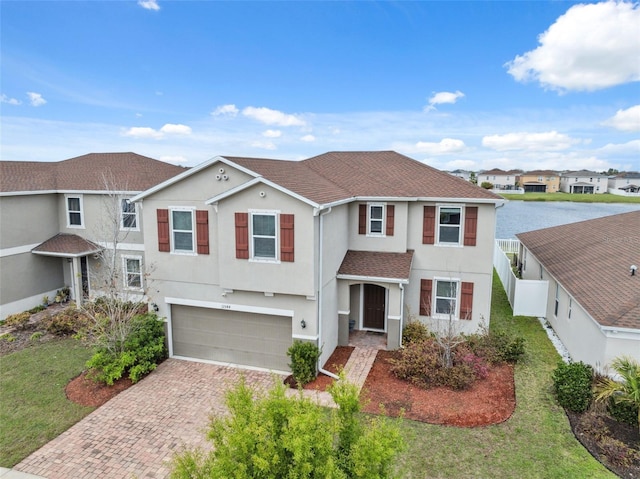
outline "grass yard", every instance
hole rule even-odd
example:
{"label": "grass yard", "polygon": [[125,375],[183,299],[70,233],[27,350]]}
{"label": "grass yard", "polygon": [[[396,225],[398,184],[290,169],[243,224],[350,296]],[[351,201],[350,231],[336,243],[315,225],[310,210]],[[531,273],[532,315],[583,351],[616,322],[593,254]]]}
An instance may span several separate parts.
{"label": "grass yard", "polygon": [[471,429],[437,426],[406,420],[401,423],[408,448],[401,457],[399,471],[404,478],[570,478],[612,478],[616,477],[590,455],[574,437],[564,411],[555,402],[552,390],[551,373],[560,358],[536,318],[511,316],[511,309],[499,279],[494,272],[491,328],[502,327],[526,338],[526,358],[516,366],[515,375],[517,406],[514,415],[504,423],[498,425]]}
{"label": "grass yard", "polygon": [[560,192],[554,193],[536,193],[514,194],[499,194],[509,200],[534,201],[567,201],[574,202],[597,203],[635,203],[640,204],[640,197],[629,197],[610,194],[572,194]]}
{"label": "grass yard", "polygon": [[94,409],[80,406],[68,400],[65,395],[64,389],[69,380],[78,375],[84,368],[85,362],[90,358],[90,350],[82,346],[79,342],[72,339],[65,339],[43,343],[0,357],[0,467],[11,467],[80,420]]}

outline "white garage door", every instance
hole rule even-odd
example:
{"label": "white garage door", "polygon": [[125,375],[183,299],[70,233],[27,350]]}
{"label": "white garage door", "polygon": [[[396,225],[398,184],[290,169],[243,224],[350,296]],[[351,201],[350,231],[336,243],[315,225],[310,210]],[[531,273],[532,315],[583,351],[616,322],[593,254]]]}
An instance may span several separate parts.
{"label": "white garage door", "polygon": [[287,317],[177,305],[172,305],[171,321],[172,329],[173,355],[191,358],[224,362],[287,371],[289,359],[286,353],[292,342],[291,318]]}

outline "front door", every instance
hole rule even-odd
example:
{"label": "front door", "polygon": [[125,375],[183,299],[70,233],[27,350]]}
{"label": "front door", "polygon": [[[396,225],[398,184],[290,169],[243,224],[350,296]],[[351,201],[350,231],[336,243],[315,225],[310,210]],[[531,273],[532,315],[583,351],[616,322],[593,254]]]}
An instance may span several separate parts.
{"label": "front door", "polygon": [[385,304],[386,292],[385,288],[371,284],[364,284],[363,303],[363,329],[369,329],[383,331],[385,330]]}

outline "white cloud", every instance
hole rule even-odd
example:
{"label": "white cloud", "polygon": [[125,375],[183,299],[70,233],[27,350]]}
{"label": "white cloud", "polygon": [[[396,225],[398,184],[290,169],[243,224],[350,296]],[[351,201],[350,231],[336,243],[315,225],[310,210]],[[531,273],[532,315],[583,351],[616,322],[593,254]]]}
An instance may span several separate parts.
{"label": "white cloud", "polygon": [[517,56],[505,65],[512,76],[519,82],[537,81],[546,88],[562,92],[568,90],[591,91],[640,80],[640,62],[637,55],[640,50],[640,38],[638,27],[640,23],[640,9],[638,3],[609,1],[596,4],[581,4],[573,6],[542,34],[538,38],[540,46],[533,50]]}
{"label": "white cloud", "polygon": [[636,105],[625,110],[618,110],[614,116],[603,122],[603,124],[619,130],[633,132],[640,131],[640,105]]}
{"label": "white cloud", "polygon": [[237,115],[239,111],[237,107],[233,104],[225,104],[227,105],[223,105],[216,107],[216,109],[211,112],[212,117],[213,116],[217,116],[224,115],[235,116]]}
{"label": "white cloud", "polygon": [[47,103],[47,102],[42,96],[40,93],[32,92],[27,92],[31,106],[38,107],[43,105]]}
{"label": "white cloud", "polygon": [[459,160],[454,160],[444,163],[443,168],[450,171],[458,169],[473,171],[477,169],[477,163],[472,160],[467,160],[457,159]]}
{"label": "white cloud", "polygon": [[456,104],[457,100],[466,96],[459,90],[455,92],[439,92],[435,93],[429,98],[428,102],[428,106],[425,107],[425,111],[433,110],[436,108],[435,105],[444,104]]}
{"label": "white cloud", "polygon": [[159,139],[165,137],[165,135],[189,135],[192,133],[192,129],[188,126],[179,124],[166,124],[158,130],[148,127],[131,127],[123,133],[124,136],[128,136],[136,138],[146,138]]}
{"label": "white cloud", "polygon": [[287,126],[305,126],[305,121],[294,115],[290,114],[286,114],[282,112],[264,107],[247,107],[242,110],[242,114],[247,117],[268,125],[274,125],[286,127]]}
{"label": "white cloud", "polygon": [[145,9],[157,11],[160,10],[160,6],[158,5],[157,0],[139,0],[137,4]]}
{"label": "white cloud", "polygon": [[281,137],[282,133],[280,130],[269,130],[271,129],[265,131],[261,134],[265,137],[270,138],[277,138]]}
{"label": "white cloud", "polygon": [[441,155],[455,153],[463,151],[465,148],[465,144],[463,140],[449,138],[445,138],[438,142],[417,142],[413,148],[416,153],[425,153],[431,155]]}
{"label": "white cloud", "polygon": [[304,142],[314,142],[316,139],[314,135],[308,134],[306,135],[301,137],[300,140]]}
{"label": "white cloud", "polygon": [[270,150],[276,150],[277,148],[275,144],[273,142],[269,141],[256,141],[251,143],[251,146],[261,149]]}
{"label": "white cloud", "polygon": [[158,158],[162,161],[174,164],[184,164],[188,163],[188,162],[187,158],[181,155],[165,155]]}
{"label": "white cloud", "polygon": [[4,94],[0,95],[0,102],[2,103],[6,103],[12,105],[20,105],[21,103],[22,102],[17,99],[8,97],[7,95]]}
{"label": "white cloud", "polygon": [[555,131],[536,133],[519,132],[500,135],[491,135],[482,137],[482,146],[498,151],[517,150],[542,151],[547,151],[564,150],[580,142],[580,140],[572,139],[568,135],[559,133]]}

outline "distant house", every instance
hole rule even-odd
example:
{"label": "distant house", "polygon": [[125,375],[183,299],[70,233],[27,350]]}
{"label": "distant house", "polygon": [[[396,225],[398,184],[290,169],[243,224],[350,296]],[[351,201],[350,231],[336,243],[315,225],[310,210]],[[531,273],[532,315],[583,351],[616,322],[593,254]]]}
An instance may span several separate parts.
{"label": "distant house", "polygon": [[386,338],[387,349],[400,348],[402,328],[410,318],[427,323],[433,329],[449,319],[462,331],[472,332],[489,320],[496,207],[505,201],[495,194],[390,150],[367,152],[331,152],[301,161],[218,156],[150,189],[132,199],[143,206],[146,259],[156,266],[148,275],[154,289],[148,295],[166,319],[170,356],[277,370],[289,370],[287,352],[294,339],[313,342],[322,348],[321,365],[327,360],[337,346],[349,344],[350,327]]}
{"label": "distant house", "polygon": [[511,190],[516,189],[516,177],[519,171],[514,170],[506,171],[499,169],[493,169],[478,173],[478,186],[485,182],[493,183],[493,189],[498,190]]}
{"label": "distant house", "polygon": [[586,170],[581,170],[577,171],[571,171],[562,173],[560,177],[560,191],[573,194],[602,194],[607,192],[607,183],[608,177],[604,174]]}
{"label": "distant house", "polygon": [[450,171],[449,174],[463,179],[466,181],[471,181],[472,176],[473,172],[465,170],[459,169],[455,169],[457,170]]}
{"label": "distant house", "polygon": [[640,172],[624,172],[612,177],[608,177],[608,188],[619,190],[622,190],[629,193],[640,193]]}
{"label": "distant house", "polygon": [[560,191],[560,175],[556,172],[549,170],[534,170],[518,175],[517,180],[520,187],[524,189],[525,192],[539,192],[552,193]]}
{"label": "distant house", "polygon": [[633,266],[640,267],[640,211],[616,215],[523,233],[516,235],[521,243],[520,259],[523,279],[548,280],[549,286],[546,318],[575,361],[582,361],[598,368],[609,365],[614,358],[623,355],[630,355],[640,362],[640,271],[634,274]]}
{"label": "distant house", "polygon": [[[138,206],[128,201],[134,195],[177,174],[184,172],[184,168],[132,153],[93,153],[58,162],[26,162],[0,161],[0,318],[23,311],[41,303],[45,295],[53,302],[57,290],[69,286],[71,299],[79,302],[92,293],[91,272],[97,266],[94,256],[103,248],[113,246],[102,232],[107,221],[106,215],[112,215],[120,222],[119,233],[122,240],[118,246],[118,263],[123,268],[120,277],[128,281],[127,287],[133,291],[142,291],[144,251],[142,216]],[[115,211],[105,211],[106,206],[114,206]]]}

